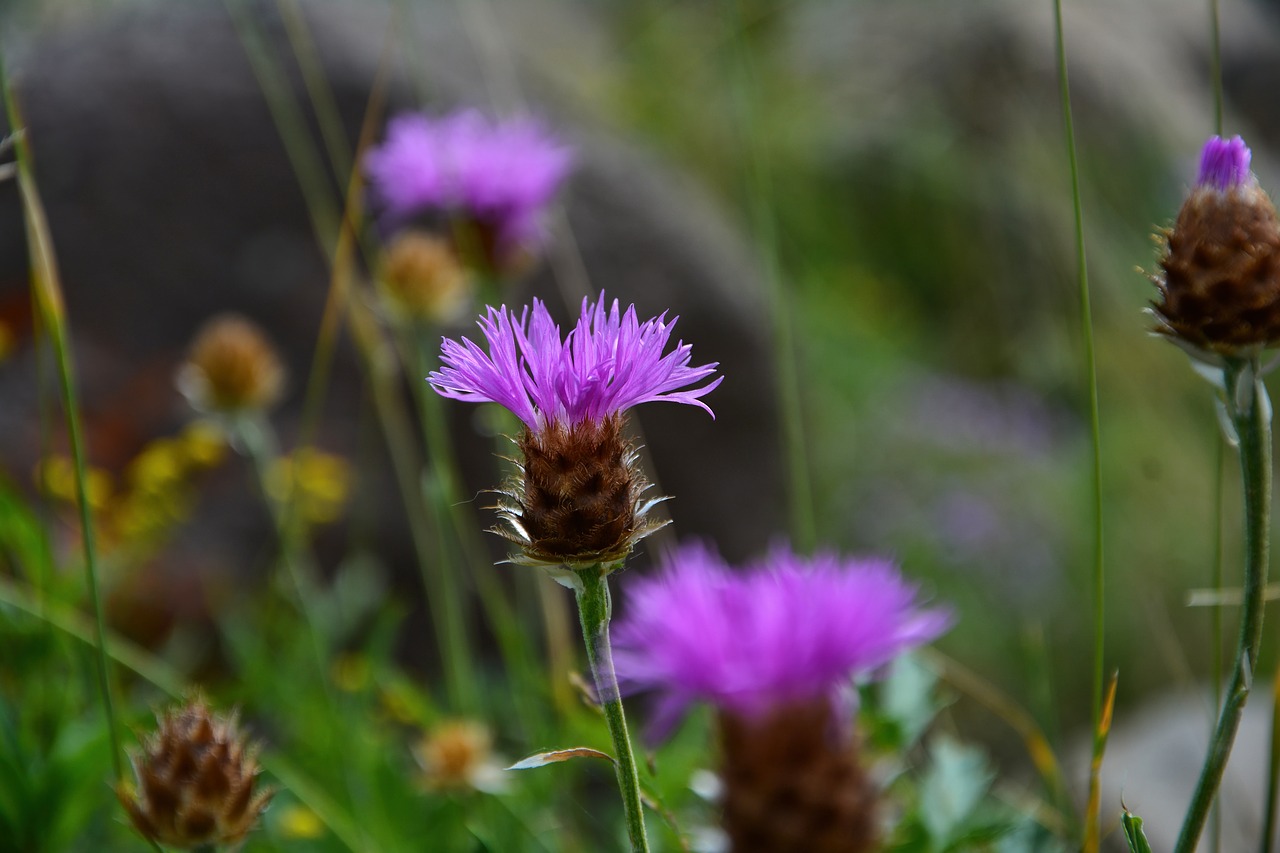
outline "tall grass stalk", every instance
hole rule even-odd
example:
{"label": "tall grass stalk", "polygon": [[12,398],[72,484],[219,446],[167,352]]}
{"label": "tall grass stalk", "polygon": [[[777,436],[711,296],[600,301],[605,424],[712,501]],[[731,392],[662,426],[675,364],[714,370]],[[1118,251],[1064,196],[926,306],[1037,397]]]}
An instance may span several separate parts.
{"label": "tall grass stalk", "polygon": [[31,281],[42,327],[48,335],[54,352],[61,400],[72,452],[86,581],[94,615],[97,680],[109,735],[113,771],[117,781],[123,780],[124,772],[111,681],[102,598],[99,584],[95,529],[88,497],[85,452],[75,382],[73,361],[55,252],[32,168],[31,153],[23,130],[25,126],[19,105],[6,73],[4,57],[0,55],[0,88],[3,92],[9,125],[13,134],[16,157],[16,175],[23,210],[27,244],[30,255]]}
{"label": "tall grass stalk", "polygon": [[1235,658],[1216,729],[1173,853],[1191,853],[1195,850],[1218,790],[1251,687],[1261,642],[1269,552],[1269,529],[1272,483],[1271,456],[1271,409],[1265,386],[1261,380],[1259,358],[1229,358],[1223,372],[1226,408],[1237,435],[1244,495],[1245,533],[1245,558],[1241,623]]}
{"label": "tall grass stalk", "polygon": [[731,0],[737,70],[736,100],[744,139],[748,147],[746,182],[756,250],[762,262],[774,326],[775,356],[788,485],[791,535],[794,547],[801,552],[810,551],[816,545],[817,528],[801,397],[794,325],[789,296],[782,278],[775,218],[772,212],[772,180],[755,99],[757,83],[750,47],[743,33],[747,24],[741,0]]}
{"label": "tall grass stalk", "polygon": [[1100,842],[1099,810],[1101,762],[1106,743],[1106,730],[1103,725],[1105,696],[1105,591],[1100,419],[1096,359],[1077,155],[1071,105],[1061,0],[1053,0],[1056,56],[1060,97],[1071,184],[1081,329],[1084,354],[1084,377],[1088,395],[1092,461],[1092,505],[1091,519],[1093,550],[1091,581],[1092,606],[1094,620],[1091,724],[1093,739],[1084,844],[1086,848],[1096,850]]}

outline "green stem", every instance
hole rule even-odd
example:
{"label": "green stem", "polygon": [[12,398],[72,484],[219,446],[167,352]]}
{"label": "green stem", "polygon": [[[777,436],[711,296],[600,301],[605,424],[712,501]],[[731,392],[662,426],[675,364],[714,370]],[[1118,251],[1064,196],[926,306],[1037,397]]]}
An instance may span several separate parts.
{"label": "green stem", "polygon": [[462,572],[482,563],[473,557],[460,535],[457,540],[458,554],[452,547],[447,532],[456,515],[458,491],[449,462],[453,456],[447,444],[449,437],[438,395],[431,391],[423,378],[430,369],[426,350],[418,335],[408,335],[413,340],[404,344],[404,362],[409,367],[409,383],[420,413],[424,445],[430,465],[423,468],[424,495],[432,513],[439,560],[433,571],[425,572],[431,587],[429,594],[451,700],[457,711],[474,712],[478,706],[477,684],[473,663],[468,614],[471,600],[464,592]]}
{"label": "green stem", "polygon": [[629,839],[633,853],[649,850],[644,821],[637,769],[616,679],[608,630],[611,613],[611,600],[607,577],[616,566],[607,564],[595,564],[575,571],[580,582],[575,591],[583,637],[597,692],[614,746],[616,772],[622,795]]}
{"label": "green stem", "polygon": [[1106,744],[1106,733],[1102,728],[1105,680],[1105,589],[1100,412],[1095,351],[1078,163],[1071,106],[1061,0],[1053,0],[1059,88],[1071,180],[1081,332],[1084,351],[1085,381],[1088,393],[1091,440],[1091,524],[1093,537],[1091,587],[1093,618],[1093,666],[1091,718],[1093,735],[1092,758],[1085,832],[1085,850],[1098,850],[1100,843],[1099,810],[1101,761]]}
{"label": "green stem", "polygon": [[731,0],[734,31],[734,45],[738,62],[736,100],[747,150],[747,190],[755,241],[761,257],[773,325],[774,351],[777,367],[777,388],[786,466],[790,530],[794,547],[803,552],[811,551],[817,543],[817,522],[804,422],[804,412],[799,375],[800,371],[791,301],[784,281],[776,223],[772,204],[772,174],[756,98],[757,80],[750,47],[743,35],[748,25],[740,0]]}
{"label": "green stem", "polygon": [[1272,486],[1270,405],[1259,372],[1258,357],[1231,359],[1224,370],[1227,409],[1237,434],[1243,484],[1245,521],[1245,557],[1242,614],[1235,661],[1216,729],[1177,843],[1173,853],[1193,853],[1217,793],[1251,687],[1261,642],[1269,550],[1269,523]]}
{"label": "green stem", "polygon": [[75,386],[73,362],[54,248],[31,165],[31,155],[24,132],[25,126],[17,101],[5,74],[3,57],[0,57],[0,88],[3,92],[9,124],[14,134],[18,187],[22,203],[31,270],[32,288],[42,322],[49,335],[54,350],[61,401],[70,441],[74,467],[86,582],[93,609],[96,637],[97,679],[108,730],[115,780],[123,780],[124,774],[106,647],[105,617],[98,579],[95,529],[88,498],[85,452]]}

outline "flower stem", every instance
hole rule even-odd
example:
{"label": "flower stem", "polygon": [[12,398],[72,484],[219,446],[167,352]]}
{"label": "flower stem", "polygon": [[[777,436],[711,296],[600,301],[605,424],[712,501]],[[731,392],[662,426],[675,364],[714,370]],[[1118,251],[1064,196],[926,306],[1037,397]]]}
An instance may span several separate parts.
{"label": "flower stem", "polygon": [[576,571],[581,583],[575,590],[581,627],[594,682],[614,746],[616,771],[622,795],[629,839],[633,853],[648,852],[648,846],[640,794],[638,773],[616,679],[608,630],[611,613],[611,600],[607,578],[614,566],[601,563]]}
{"label": "flower stem", "polygon": [[1242,615],[1235,660],[1217,726],[1176,846],[1173,853],[1193,853],[1216,796],[1250,689],[1261,642],[1269,548],[1269,524],[1271,493],[1271,413],[1265,387],[1259,377],[1259,364],[1256,356],[1249,359],[1230,359],[1224,371],[1227,409],[1238,437],[1244,496],[1245,524],[1245,557]]}

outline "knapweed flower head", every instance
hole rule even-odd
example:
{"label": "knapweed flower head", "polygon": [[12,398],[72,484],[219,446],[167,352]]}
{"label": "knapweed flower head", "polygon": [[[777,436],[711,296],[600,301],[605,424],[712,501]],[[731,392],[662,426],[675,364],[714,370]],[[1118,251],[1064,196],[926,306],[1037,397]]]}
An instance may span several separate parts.
{"label": "knapweed flower head", "polygon": [[196,411],[225,415],[264,410],[278,402],[283,393],[286,371],[276,351],[262,330],[247,318],[233,314],[215,316],[200,329],[191,346],[187,360],[179,370],[177,378],[178,387]]}
{"label": "knapweed flower head", "polygon": [[183,849],[239,843],[247,836],[274,795],[272,789],[254,791],[259,768],[254,747],[246,745],[234,718],[213,714],[203,699],[197,697],[159,716],[159,730],[146,741],[141,752],[132,757],[137,784],[130,786],[122,784],[117,793],[137,830],[150,841]]}
{"label": "knapweed flower head", "polygon": [[870,675],[906,651],[935,639],[949,627],[952,618],[948,609],[919,607],[916,589],[889,560],[875,558],[847,559],[830,552],[804,558],[778,546],[764,559],[740,569],[731,568],[713,550],[695,542],[668,554],[659,575],[634,581],[627,590],[627,613],[614,632],[614,657],[620,685],[629,692],[656,690],[662,694],[655,721],[659,731],[667,729],[694,702],[707,702],[724,711],[748,718],[763,717],[778,708],[839,697],[853,676]]}
{"label": "knapweed flower head", "polygon": [[622,689],[661,691],[654,730],[661,734],[695,701],[710,702],[718,712],[721,755],[723,826],[735,853],[797,849],[825,853],[860,853],[877,849],[876,789],[859,764],[856,743],[845,715],[852,676],[870,675],[907,650],[936,638],[952,621],[946,609],[918,607],[916,590],[888,560],[849,560],[828,552],[806,559],[779,547],[763,560],[736,571],[707,547],[693,543],[669,554],[660,575],[634,582],[628,590],[628,613],[614,632],[615,664]]}
{"label": "knapweed flower head", "polygon": [[401,232],[392,238],[383,256],[377,281],[388,314],[392,320],[412,326],[417,325],[441,326],[458,320],[470,312],[475,285],[474,278],[462,263],[452,245],[441,237],[416,229],[409,229]]}
{"label": "knapweed flower head", "polygon": [[635,449],[625,434],[624,412],[635,405],[665,400],[711,409],[700,399],[720,384],[722,377],[711,379],[717,364],[691,366],[691,348],[681,341],[665,353],[676,320],[662,316],[640,322],[633,305],[623,311],[616,300],[607,308],[603,293],[595,303],[584,298],[577,324],[564,336],[539,299],[516,318],[506,307],[489,309],[479,323],[488,344],[488,352],[467,338],[442,342],[442,368],[427,379],[441,395],[468,402],[495,402],[511,410],[525,426],[516,441],[522,453],[520,477],[498,492],[508,500],[498,507],[503,525],[496,531],[522,546],[521,562],[572,565],[615,562],[625,556],[637,541],[659,526],[646,520],[649,509],[661,499],[643,497],[649,485],[638,466]]}
{"label": "knapweed flower head", "polygon": [[419,113],[402,114],[389,121],[385,143],[370,150],[363,161],[374,198],[388,226],[397,227],[422,214],[443,214],[474,229],[486,252],[503,254],[537,241],[541,235],[540,217],[572,167],[574,153],[534,118],[491,119],[470,108],[435,118]]}
{"label": "knapweed flower head", "polygon": [[1206,143],[1201,157],[1198,181],[1181,208],[1174,226],[1163,233],[1164,247],[1160,261],[1161,271],[1152,277],[1161,297],[1152,307],[1158,322],[1156,330],[1203,360],[1220,363],[1221,357],[1244,357],[1280,343],[1280,222],[1275,207],[1250,170],[1250,151],[1238,135],[1227,141],[1214,136]]}
{"label": "knapweed flower head", "polygon": [[459,719],[439,723],[414,746],[413,754],[423,773],[422,781],[428,790],[475,790],[497,794],[506,788],[507,774],[493,752],[492,734],[487,726],[475,720]]}

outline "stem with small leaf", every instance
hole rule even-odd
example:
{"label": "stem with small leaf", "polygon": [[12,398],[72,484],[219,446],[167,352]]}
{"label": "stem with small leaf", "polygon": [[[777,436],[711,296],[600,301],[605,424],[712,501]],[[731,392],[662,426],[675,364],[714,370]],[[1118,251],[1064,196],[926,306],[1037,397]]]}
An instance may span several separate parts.
{"label": "stem with small leaf", "polygon": [[1235,660],[1216,729],[1177,843],[1173,853],[1192,853],[1195,849],[1216,796],[1250,690],[1261,643],[1269,553],[1269,524],[1272,487],[1271,448],[1271,407],[1260,374],[1259,358],[1255,357],[1228,359],[1223,372],[1226,411],[1237,438],[1244,490],[1245,534],[1245,558],[1242,615]]}
{"label": "stem with small leaf", "polygon": [[645,829],[638,774],[615,672],[608,630],[612,606],[607,577],[622,564],[598,563],[573,570],[579,582],[574,585],[583,637],[596,690],[614,746],[616,771],[622,795],[629,839],[633,853],[647,852],[649,848]]}

